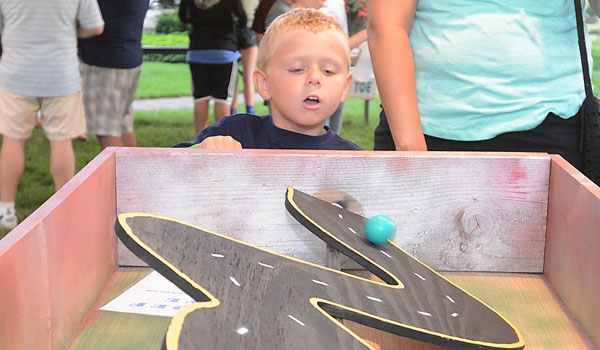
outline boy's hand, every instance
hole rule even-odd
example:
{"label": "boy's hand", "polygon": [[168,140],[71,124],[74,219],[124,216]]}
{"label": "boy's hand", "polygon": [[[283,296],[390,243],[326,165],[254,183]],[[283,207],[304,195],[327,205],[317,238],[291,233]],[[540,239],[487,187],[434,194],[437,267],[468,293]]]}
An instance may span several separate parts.
{"label": "boy's hand", "polygon": [[200,143],[194,146],[194,148],[211,149],[242,149],[242,145],[240,143],[230,136],[213,136],[205,139]]}

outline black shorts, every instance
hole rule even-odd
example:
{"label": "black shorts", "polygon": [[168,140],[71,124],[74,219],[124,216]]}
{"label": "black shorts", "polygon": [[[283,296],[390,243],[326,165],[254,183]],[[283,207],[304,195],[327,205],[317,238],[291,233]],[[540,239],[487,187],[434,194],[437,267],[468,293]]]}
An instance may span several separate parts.
{"label": "black shorts", "polygon": [[[564,120],[551,112],[542,123],[534,129],[523,131],[503,133],[489,140],[475,141],[459,141],[443,139],[427,135],[425,137],[428,150],[433,151],[470,151],[493,152],[497,151],[506,152],[540,152],[560,155],[578,169],[582,169],[583,155],[579,148],[581,124],[581,110],[575,116]],[[380,115],[380,121],[374,132],[374,150],[395,150],[394,144],[384,110]]]}
{"label": "black shorts", "polygon": [[189,63],[192,81],[193,96],[196,100],[213,98],[221,102],[232,103],[237,84],[238,62],[238,61],[224,64],[209,64]]}

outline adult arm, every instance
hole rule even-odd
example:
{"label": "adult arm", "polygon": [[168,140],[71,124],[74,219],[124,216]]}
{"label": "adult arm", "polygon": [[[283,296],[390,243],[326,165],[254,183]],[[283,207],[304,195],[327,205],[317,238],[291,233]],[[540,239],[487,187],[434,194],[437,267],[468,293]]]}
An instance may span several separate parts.
{"label": "adult arm", "polygon": [[369,21],[368,26],[368,42],[378,88],[397,151],[423,151],[427,149],[421,126],[417,103],[416,86],[416,78],[413,55],[409,39],[418,0],[391,1],[387,0],[368,0]]}
{"label": "adult arm", "polygon": [[104,22],[98,2],[94,0],[82,0],[79,4],[77,15],[75,19],[76,34],[78,38],[82,38],[83,39],[88,38],[102,34],[104,27]]}
{"label": "adult arm", "polygon": [[235,0],[234,3],[234,7],[233,9],[234,13],[238,20],[237,21],[237,27],[241,29],[243,29],[247,27],[247,16],[241,0]]}
{"label": "adult arm", "polygon": [[80,27],[78,23],[77,30],[77,36],[82,39],[88,38],[102,34],[103,30],[104,30],[104,26],[88,29]]}
{"label": "adult arm", "polygon": [[358,47],[359,45],[365,41],[367,41],[367,29],[364,29],[349,37],[348,42],[349,40],[349,45],[351,49]]}
{"label": "adult arm", "polygon": [[192,16],[191,15],[191,8],[192,4],[190,0],[182,0],[180,3],[178,10],[178,16],[181,22],[184,23],[191,23]]}

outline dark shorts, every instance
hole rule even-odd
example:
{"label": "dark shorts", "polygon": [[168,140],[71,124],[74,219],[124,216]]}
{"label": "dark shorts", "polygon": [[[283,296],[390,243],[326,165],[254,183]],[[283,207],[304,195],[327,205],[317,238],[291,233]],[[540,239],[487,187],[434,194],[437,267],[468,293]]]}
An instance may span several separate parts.
{"label": "dark shorts", "polygon": [[[475,141],[459,141],[443,139],[431,136],[425,135],[426,143],[429,151],[443,151],[520,152],[542,152],[552,154],[559,154],[577,168],[582,170],[583,155],[579,148],[581,124],[581,111],[569,119],[563,119],[551,113],[546,118],[538,127],[525,131],[503,133],[489,140]],[[384,111],[380,115],[380,121],[374,132],[374,150],[395,150],[394,142],[392,138]]]}
{"label": "dark shorts", "polygon": [[236,28],[238,50],[244,50],[254,46],[258,46],[257,35],[253,30],[247,28]]}
{"label": "dark shorts", "polygon": [[237,82],[237,61],[224,64],[209,64],[189,63],[191,73],[193,92],[193,96],[196,100],[200,100],[213,98],[218,101],[225,102],[231,104],[234,95]]}

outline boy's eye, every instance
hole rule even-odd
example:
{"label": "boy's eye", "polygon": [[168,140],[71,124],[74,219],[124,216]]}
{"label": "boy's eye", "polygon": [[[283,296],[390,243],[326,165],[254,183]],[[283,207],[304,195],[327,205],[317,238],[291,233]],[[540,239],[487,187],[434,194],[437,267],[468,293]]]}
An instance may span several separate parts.
{"label": "boy's eye", "polygon": [[289,72],[294,73],[299,73],[304,71],[304,69],[302,68],[293,68],[289,69]]}

